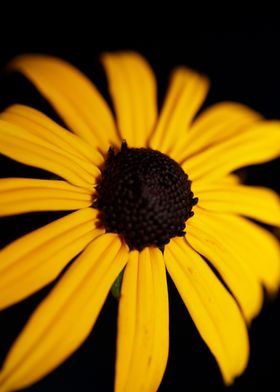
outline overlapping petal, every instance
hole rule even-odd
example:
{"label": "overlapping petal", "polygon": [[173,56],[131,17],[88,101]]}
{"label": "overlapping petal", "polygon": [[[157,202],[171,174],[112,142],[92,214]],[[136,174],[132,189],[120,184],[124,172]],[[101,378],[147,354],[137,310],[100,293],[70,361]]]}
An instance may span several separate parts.
{"label": "overlapping petal", "polygon": [[192,121],[195,115],[205,98],[208,91],[209,83],[207,78],[185,67],[179,67],[173,72],[170,83],[170,86],[154,132],[149,143],[151,148],[159,150],[164,153],[168,153],[176,159],[174,152],[184,144]]}
{"label": "overlapping petal", "polygon": [[218,187],[230,185],[237,185],[241,183],[241,179],[238,175],[234,174],[230,174],[223,177],[212,180],[210,177],[209,181],[205,178],[195,181],[191,184],[192,191],[195,193],[209,191],[207,190],[212,189],[212,187]]}
{"label": "overlapping petal", "polygon": [[269,189],[261,187],[238,185],[234,185],[219,183],[213,183],[205,187],[205,189],[200,191],[195,188],[195,184],[193,190],[195,194],[199,199],[199,204],[202,208],[210,211],[217,212],[243,215],[271,225],[280,226],[280,200],[278,194]]}
{"label": "overlapping petal", "polygon": [[103,156],[99,153],[97,149],[92,148],[89,143],[88,143],[78,136],[60,126],[44,114],[37,110],[27,106],[17,104],[9,107],[3,112],[0,114],[0,118],[14,124],[24,128],[30,132],[33,135],[38,137],[44,141],[51,143],[56,150],[62,152],[79,164],[80,164],[89,171],[95,172],[95,168],[91,165],[99,166],[103,161]]}
{"label": "overlapping petal", "polygon": [[279,156],[280,152],[280,122],[276,121],[261,121],[249,127],[246,131],[237,134],[212,146],[198,154],[192,156],[186,159],[182,164],[183,169],[190,175],[191,180],[197,180],[201,178],[212,179],[221,177],[235,170],[245,166],[262,163],[273,159]]}
{"label": "overlapping petal", "polygon": [[204,110],[191,125],[190,130],[187,135],[182,141],[180,146],[176,150],[176,157],[179,162],[183,161],[188,157],[195,154],[198,154],[210,147],[215,145],[247,130],[251,126],[261,120],[262,120],[262,116],[248,107],[239,103],[229,102],[223,102],[221,103],[215,104]]}
{"label": "overlapping petal", "polygon": [[102,61],[108,76],[109,86],[113,101],[116,113],[119,130],[122,138],[126,140],[129,147],[145,147],[154,127],[157,118],[156,87],[155,79],[152,71],[145,59],[137,53],[131,52],[119,52],[112,54],[105,53],[102,57]]}
{"label": "overlapping petal", "polygon": [[[96,182],[96,178],[100,172],[97,167],[89,162],[84,161],[86,166],[82,166],[82,161],[78,163],[62,150],[58,148],[52,143],[44,140],[39,136],[34,134],[27,128],[21,127],[10,122],[6,121],[0,119],[0,152],[9,157],[22,163],[43,169],[55,174],[65,179],[71,183],[78,186],[91,189]],[[89,164],[92,170],[93,171],[88,171]]]}
{"label": "overlapping petal", "polygon": [[0,180],[0,216],[4,216],[24,213],[38,211],[51,211],[76,210],[88,207],[92,204],[93,200],[92,192],[83,188],[79,188],[64,181],[52,180],[46,180],[23,178],[5,178]]}
{"label": "overlapping petal", "polygon": [[145,248],[142,252],[132,251],[129,256],[128,264],[125,270],[122,285],[119,309],[115,389],[116,392],[143,391],[155,392],[160,384],[167,363],[168,349],[168,296],[164,261],[161,252],[155,248]]}
{"label": "overlapping petal", "polygon": [[46,285],[55,279],[71,259],[78,255],[93,239],[105,231],[96,227],[97,215],[97,211],[90,208],[86,208],[75,212],[57,220],[22,237],[11,243],[1,250],[0,257],[0,309],[9,306],[25,298]]}
{"label": "overlapping petal", "polygon": [[28,386],[48,373],[72,354],[83,342],[89,334],[94,324],[114,280],[126,264],[129,251],[116,234],[104,234],[94,240],[76,261],[69,268],[51,292],[35,311],[12,347],[4,364],[0,377],[0,387],[2,391],[10,391]]}
{"label": "overlapping petal", "polygon": [[69,128],[74,132],[79,135],[92,146],[106,152],[111,144],[118,144],[119,140],[112,115],[108,106],[103,98],[93,84],[77,69],[66,62],[53,56],[39,55],[22,55],[15,58],[10,64],[10,68],[22,73],[33,82],[38,89],[48,100],[52,104]]}
{"label": "overlapping petal", "polygon": [[227,241],[227,236],[221,237],[220,233],[217,229],[216,218],[215,214],[206,214],[199,208],[196,207],[194,217],[188,221],[187,238],[192,247],[199,253],[208,259],[223,279],[237,300],[248,323],[257,315],[261,308],[263,300],[263,292],[256,273],[254,269],[250,268],[248,261],[241,256],[230,241]]}
{"label": "overlapping petal", "polygon": [[[220,243],[227,244],[243,263],[250,269],[251,273],[254,273],[260,284],[263,284],[270,293],[274,293],[279,289],[280,283],[280,248],[279,241],[269,231],[262,228],[258,225],[243,218],[230,214],[222,214],[204,211],[199,211],[196,222],[200,221],[204,228],[208,227],[215,235],[219,239]],[[195,218],[189,222],[192,227]],[[249,295],[249,286],[248,288],[248,297]]]}
{"label": "overlapping petal", "polygon": [[234,378],[242,372],[247,364],[249,352],[249,343],[245,324],[239,309],[237,305],[232,297],[200,256],[189,246],[183,238],[171,240],[170,244],[166,246],[164,256],[167,269],[177,288],[200,334],[215,357],[220,368],[225,382],[229,384],[233,382]]}

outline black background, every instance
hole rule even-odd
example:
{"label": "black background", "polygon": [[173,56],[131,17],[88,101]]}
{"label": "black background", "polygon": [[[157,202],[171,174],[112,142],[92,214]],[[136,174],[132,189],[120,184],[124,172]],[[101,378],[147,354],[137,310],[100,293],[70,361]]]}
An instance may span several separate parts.
{"label": "black background", "polygon": [[[98,53],[106,51],[128,49],[136,50],[146,56],[156,72],[159,84],[159,104],[167,85],[168,75],[174,66],[184,64],[207,74],[212,82],[210,93],[204,106],[220,101],[228,100],[242,102],[257,110],[269,118],[280,118],[280,60],[279,51],[280,33],[271,31],[255,32],[244,32],[204,32],[192,34],[186,34],[187,38],[183,40],[124,40],[117,42],[77,37],[70,40],[68,36],[58,39],[36,39],[36,33],[30,39],[21,37],[0,50],[1,69],[15,55],[28,52],[43,53],[57,55],[73,63],[90,77],[107,97],[105,78],[98,61]],[[72,357],[42,381],[29,388],[28,391],[113,391],[113,382],[117,307],[117,301],[109,296],[90,337]],[[159,391],[198,391],[208,389],[215,391],[225,390],[215,362],[197,333],[190,318],[171,281],[169,279],[170,301],[170,354],[166,373]],[[251,357],[247,370],[228,391],[254,391],[263,389],[267,391],[278,390],[280,386],[279,373],[280,369],[279,352],[280,302],[279,298],[267,304],[261,314],[252,324],[250,329]],[[58,121],[60,121],[50,107],[23,77],[2,72],[0,78],[0,110],[15,102],[28,104],[40,109]],[[0,313],[0,360],[2,361],[11,343],[21,329],[31,312],[50,289],[51,285],[28,299]],[[48,222],[61,214],[26,214],[22,216],[3,219],[1,227],[1,241],[3,245],[15,238]],[[268,186],[279,191],[279,160],[261,166],[250,168],[246,171],[248,183]],[[22,166],[3,157],[1,161],[1,172],[3,177],[12,175],[16,176],[47,177],[47,173]]]}

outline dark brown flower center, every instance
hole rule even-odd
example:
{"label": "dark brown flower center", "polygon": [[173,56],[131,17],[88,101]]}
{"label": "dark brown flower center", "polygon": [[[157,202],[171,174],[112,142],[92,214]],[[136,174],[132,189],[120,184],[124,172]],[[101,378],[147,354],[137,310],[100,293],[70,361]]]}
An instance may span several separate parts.
{"label": "dark brown flower center", "polygon": [[184,236],[185,221],[193,215],[192,208],[197,202],[197,198],[193,198],[191,190],[191,182],[180,166],[172,159],[158,151],[144,148],[128,148],[124,141],[121,148],[117,153],[110,147],[108,154],[97,189],[97,199],[93,206],[100,210],[102,223],[107,231],[121,234],[130,248],[141,250],[148,246],[157,246],[162,250],[172,237]]}

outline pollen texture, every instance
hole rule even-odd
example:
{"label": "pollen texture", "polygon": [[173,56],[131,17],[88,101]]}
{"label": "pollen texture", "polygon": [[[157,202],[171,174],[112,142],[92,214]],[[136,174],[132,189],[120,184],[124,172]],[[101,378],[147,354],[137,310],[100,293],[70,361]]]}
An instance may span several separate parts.
{"label": "pollen texture", "polygon": [[163,250],[172,237],[183,236],[187,219],[193,215],[192,208],[197,202],[191,191],[191,182],[183,170],[174,160],[158,151],[144,148],[129,148],[124,141],[121,148],[117,153],[110,147],[97,188],[97,197],[93,207],[100,209],[102,223],[108,232],[117,233],[121,235],[131,249],[141,250],[148,246],[156,246]]}

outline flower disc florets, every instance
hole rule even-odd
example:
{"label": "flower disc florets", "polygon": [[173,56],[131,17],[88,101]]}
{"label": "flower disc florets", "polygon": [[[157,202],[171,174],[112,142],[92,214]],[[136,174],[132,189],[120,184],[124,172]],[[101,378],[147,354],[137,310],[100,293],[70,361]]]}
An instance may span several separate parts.
{"label": "flower disc florets", "polygon": [[102,222],[108,232],[119,233],[125,240],[131,249],[141,250],[147,246],[156,246],[163,249],[172,237],[184,235],[185,223],[187,219],[193,215],[192,206],[198,202],[191,191],[191,181],[179,165],[172,159],[158,151],[145,148],[128,148],[124,141],[121,148],[117,153],[110,147],[108,154],[97,189],[97,198],[94,206],[100,210]]}

